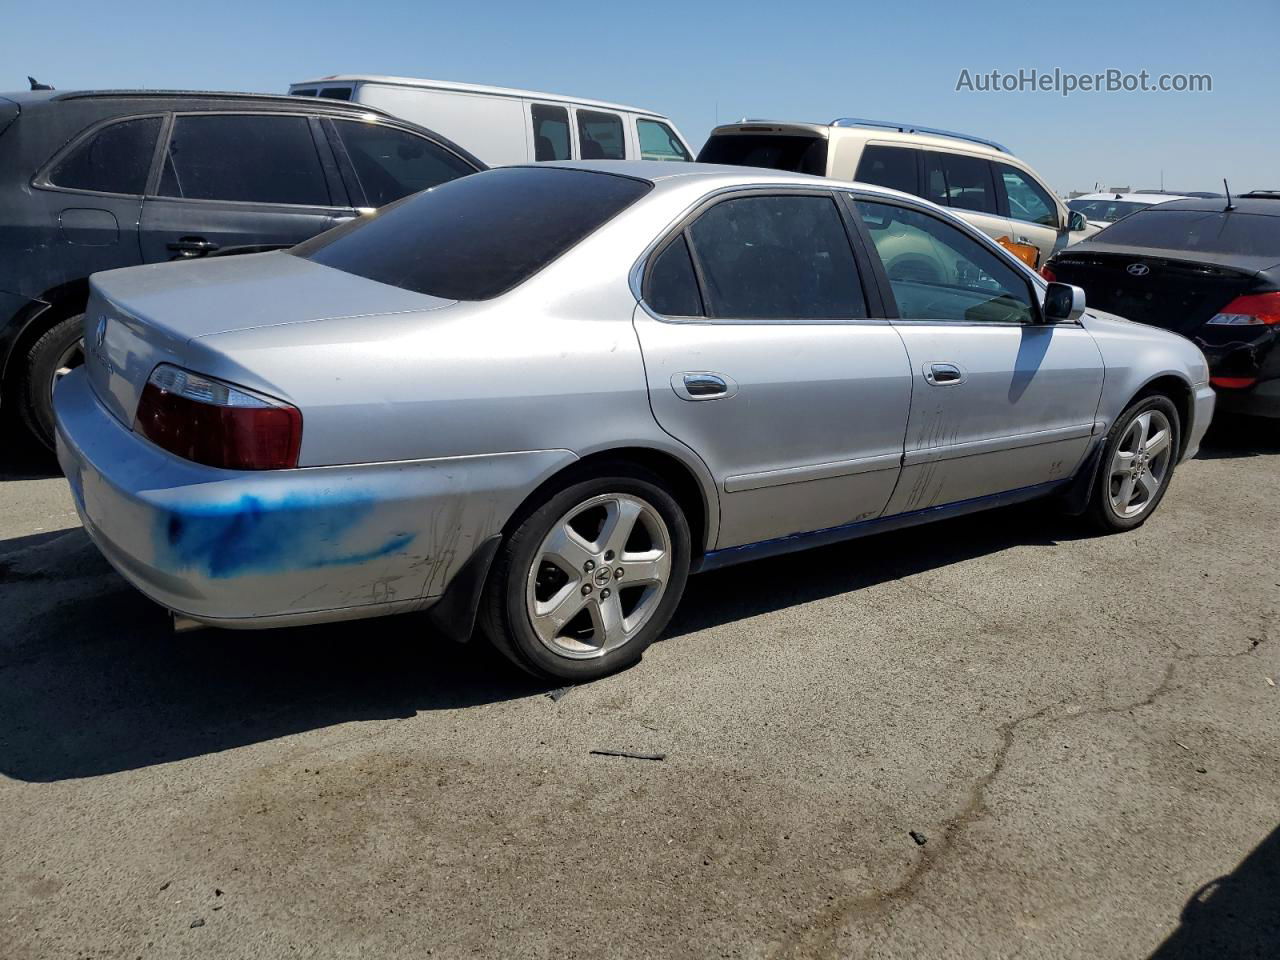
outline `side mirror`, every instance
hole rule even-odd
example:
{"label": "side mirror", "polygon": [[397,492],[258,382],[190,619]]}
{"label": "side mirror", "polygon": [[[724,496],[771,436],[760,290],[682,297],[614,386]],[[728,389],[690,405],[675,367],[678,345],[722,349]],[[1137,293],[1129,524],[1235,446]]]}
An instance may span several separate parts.
{"label": "side mirror", "polygon": [[1082,316],[1086,308],[1086,298],[1085,291],[1077,286],[1052,281],[1047,287],[1044,302],[1044,316],[1047,323],[1074,322]]}
{"label": "side mirror", "polygon": [[1068,221],[1068,230],[1071,232],[1081,231],[1088,227],[1088,222],[1086,217],[1082,212],[1073,210],[1069,212]]}

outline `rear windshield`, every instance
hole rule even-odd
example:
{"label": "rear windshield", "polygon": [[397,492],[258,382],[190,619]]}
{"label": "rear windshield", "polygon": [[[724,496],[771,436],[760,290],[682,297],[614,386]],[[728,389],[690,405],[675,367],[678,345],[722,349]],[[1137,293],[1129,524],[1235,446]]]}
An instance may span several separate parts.
{"label": "rear windshield", "polygon": [[1095,237],[1101,242],[1159,249],[1177,249],[1194,252],[1280,257],[1280,217],[1235,212],[1162,210],[1159,205],[1135,212],[1107,228]]}
{"label": "rear windshield", "polygon": [[486,300],[516,287],[653,188],[650,182],[613,174],[554,168],[508,167],[464,177],[383,207],[376,215],[358,219],[291,248],[290,253],[330,267],[393,286],[450,300]]}
{"label": "rear windshield", "polygon": [[822,176],[826,174],[827,151],[827,139],[809,136],[769,134],[723,134],[709,137],[698,156],[698,162],[767,168]]}

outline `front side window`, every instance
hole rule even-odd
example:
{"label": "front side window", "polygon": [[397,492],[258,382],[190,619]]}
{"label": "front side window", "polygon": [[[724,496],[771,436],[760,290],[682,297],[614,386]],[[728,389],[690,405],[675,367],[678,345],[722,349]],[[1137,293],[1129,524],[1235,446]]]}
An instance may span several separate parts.
{"label": "front side window", "polygon": [[384,124],[341,120],[335,120],[334,125],[350,160],[368,206],[378,207],[403,197],[474,172],[472,165],[437,144],[414,134]]}
{"label": "front side window", "polygon": [[945,179],[945,191],[946,203],[953,208],[996,215],[998,209],[989,162],[983,158],[959,154],[941,153],[936,155]]}
{"label": "front side window", "polygon": [[672,129],[666,124],[658,121],[640,118],[636,121],[642,159],[666,161],[690,161],[692,158]]}
{"label": "front side window", "polygon": [[606,173],[562,168],[525,166],[500,168],[461,178],[404,199],[369,216],[356,219],[291,248],[289,253],[342,271],[412,291],[451,300],[483,300],[495,297],[522,283],[652,189],[650,182]]}
{"label": "front side window", "polygon": [[912,194],[919,194],[917,168],[918,151],[908,148],[877,145],[868,145],[864,149],[854,177],[855,181],[874,184]]}
{"label": "front side window", "polygon": [[621,118],[615,114],[578,110],[577,117],[581,159],[625,159],[624,131]]}
{"label": "front side window", "polygon": [[1048,193],[1041,185],[1024,173],[1006,164],[996,163],[995,167],[1004,187],[1008,202],[1010,218],[1018,220],[1038,224],[1056,229],[1059,225],[1056,205]]}
{"label": "front side window", "polygon": [[866,316],[866,307],[852,250],[833,198],[827,196],[751,196],[720,202],[700,216],[688,230],[703,277],[708,315],[721,318],[783,320],[860,318]]}
{"label": "front side window", "polygon": [[566,108],[537,104],[533,104],[531,108],[536,161],[567,160],[571,158],[570,135],[568,112]]}
{"label": "front side window", "polygon": [[990,249],[959,229],[925,213],[893,205],[858,200],[856,206],[885,269],[902,319],[976,322],[1029,323],[1037,316],[1029,281]]}
{"label": "front side window", "polygon": [[161,120],[158,116],[121,121],[103,128],[80,143],[56,165],[49,177],[50,182],[61,187],[107,193],[141,195],[145,190]]}
{"label": "front side window", "polygon": [[331,206],[329,189],[308,121],[306,117],[255,115],[210,115],[176,116],[166,154],[159,192],[161,196],[194,199],[319,206]]}

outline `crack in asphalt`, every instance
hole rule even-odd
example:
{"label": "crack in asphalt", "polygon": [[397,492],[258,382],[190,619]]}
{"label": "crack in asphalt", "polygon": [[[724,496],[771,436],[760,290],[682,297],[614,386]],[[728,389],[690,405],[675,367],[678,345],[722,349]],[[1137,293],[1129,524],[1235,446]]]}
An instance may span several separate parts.
{"label": "crack in asphalt", "polygon": [[[919,847],[919,857],[906,877],[887,891],[838,899],[824,910],[805,932],[788,944],[781,945],[771,956],[778,957],[825,957],[834,955],[835,940],[850,920],[887,911],[891,907],[912,897],[925,877],[941,865],[953,848],[958,837],[986,813],[986,794],[991,785],[1003,771],[1020,727],[1042,718],[1067,701],[1059,701],[1007,721],[997,728],[999,742],[989,770],[971,785],[965,804],[957,814],[942,822],[940,834]],[[1245,650],[1222,654],[1178,654],[1169,659],[1160,683],[1141,699],[1118,705],[1087,707],[1050,718],[1052,727],[1088,716],[1122,714],[1153,705],[1157,700],[1180,688],[1174,682],[1177,664],[1201,660],[1229,660],[1250,656],[1270,639],[1270,623],[1264,625],[1263,638],[1250,638],[1250,646]]]}

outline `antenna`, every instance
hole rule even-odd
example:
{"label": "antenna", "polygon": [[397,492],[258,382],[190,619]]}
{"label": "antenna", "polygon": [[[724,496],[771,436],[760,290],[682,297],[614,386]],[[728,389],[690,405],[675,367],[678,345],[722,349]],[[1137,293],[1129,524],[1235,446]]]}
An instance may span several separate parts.
{"label": "antenna", "polygon": [[1235,209],[1226,178],[1223,179],[1225,194],[1226,192],[1226,202],[1225,211],[1231,211]]}
{"label": "antenna", "polygon": [[48,90],[53,90],[54,88],[50,85],[39,82],[33,76],[28,76],[31,91]]}

